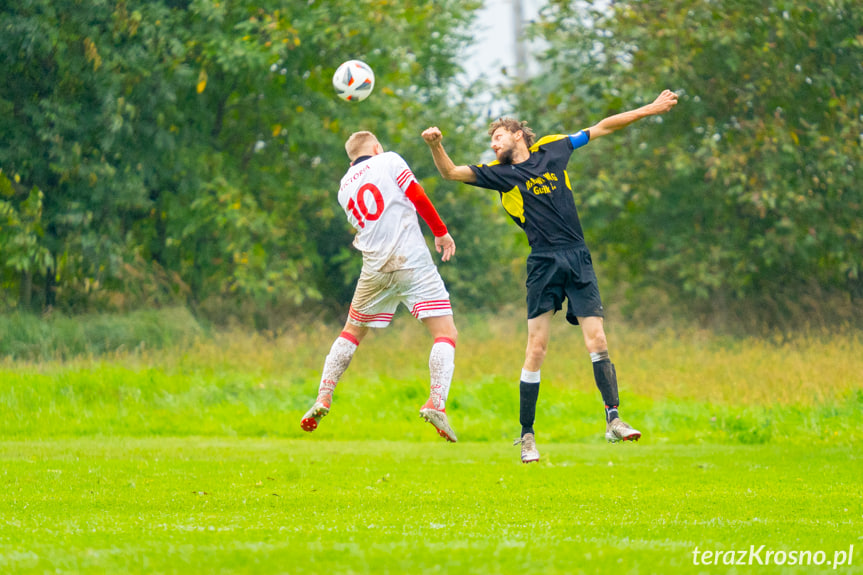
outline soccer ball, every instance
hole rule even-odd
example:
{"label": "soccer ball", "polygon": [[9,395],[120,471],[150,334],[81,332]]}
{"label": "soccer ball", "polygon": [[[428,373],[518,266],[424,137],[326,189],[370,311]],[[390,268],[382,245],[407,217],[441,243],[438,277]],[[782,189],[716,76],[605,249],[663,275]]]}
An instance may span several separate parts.
{"label": "soccer ball", "polygon": [[336,71],[333,77],[333,85],[338,96],[347,101],[361,101],[367,98],[373,90],[375,79],[372,69],[365,63],[359,60],[350,60],[341,64]]}

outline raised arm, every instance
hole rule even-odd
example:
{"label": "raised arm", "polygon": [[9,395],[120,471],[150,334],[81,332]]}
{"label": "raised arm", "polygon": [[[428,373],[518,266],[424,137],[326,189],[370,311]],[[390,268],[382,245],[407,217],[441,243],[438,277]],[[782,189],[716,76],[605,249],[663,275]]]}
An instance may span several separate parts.
{"label": "raised arm", "polygon": [[625,112],[608,117],[589,129],[590,140],[606,135],[623,128],[639,120],[649,116],[662,114],[668,112],[677,104],[678,96],[669,90],[664,90],[656,99],[655,101],[638,109]]}
{"label": "raised arm", "polygon": [[454,180],[468,183],[472,183],[476,182],[476,176],[469,166],[465,165],[457,166],[453,162],[448,155],[442,145],[442,134],[439,128],[435,127],[431,127],[422,132],[422,136],[428,145],[432,153],[435,165],[442,176],[448,180]]}

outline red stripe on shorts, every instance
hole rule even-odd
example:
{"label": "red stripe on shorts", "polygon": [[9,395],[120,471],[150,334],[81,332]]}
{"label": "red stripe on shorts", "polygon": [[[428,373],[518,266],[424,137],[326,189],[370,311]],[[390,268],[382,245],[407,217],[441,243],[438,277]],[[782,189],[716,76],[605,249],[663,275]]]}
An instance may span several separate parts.
{"label": "red stripe on shorts", "polygon": [[362,322],[383,321],[388,322],[392,320],[394,314],[388,313],[383,313],[371,315],[360,313],[351,307],[349,310],[349,316],[354,320]]}
{"label": "red stripe on shorts", "polygon": [[420,302],[414,306],[411,312],[416,318],[420,312],[441,309],[451,309],[451,304],[449,300],[432,300],[425,302]]}

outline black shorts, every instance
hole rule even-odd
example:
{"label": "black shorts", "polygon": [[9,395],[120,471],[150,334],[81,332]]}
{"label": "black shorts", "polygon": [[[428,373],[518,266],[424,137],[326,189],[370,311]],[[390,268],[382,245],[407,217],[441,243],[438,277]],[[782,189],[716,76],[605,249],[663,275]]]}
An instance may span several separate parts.
{"label": "black shorts", "polygon": [[552,310],[561,311],[564,298],[568,301],[566,320],[573,325],[578,325],[578,317],[604,317],[596,276],[592,265],[591,256],[587,246],[581,245],[550,251],[533,251],[527,258],[527,302],[528,320]]}

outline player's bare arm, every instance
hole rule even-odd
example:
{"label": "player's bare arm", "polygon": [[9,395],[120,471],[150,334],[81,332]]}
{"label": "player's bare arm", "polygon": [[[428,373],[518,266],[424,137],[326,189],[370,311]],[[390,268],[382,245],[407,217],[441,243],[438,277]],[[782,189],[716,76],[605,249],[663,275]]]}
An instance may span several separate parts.
{"label": "player's bare arm", "polygon": [[422,136],[431,150],[435,165],[440,173],[445,179],[458,181],[468,183],[474,183],[476,180],[476,176],[469,166],[464,165],[456,166],[443,147],[442,142],[442,134],[439,128],[435,127],[431,127],[422,132]]}
{"label": "player's bare arm", "polygon": [[678,98],[677,94],[669,90],[664,90],[652,103],[637,109],[625,112],[608,117],[604,119],[594,126],[589,128],[590,138],[592,140],[599,137],[610,134],[646,117],[656,115],[663,114],[669,111],[677,104]]}

